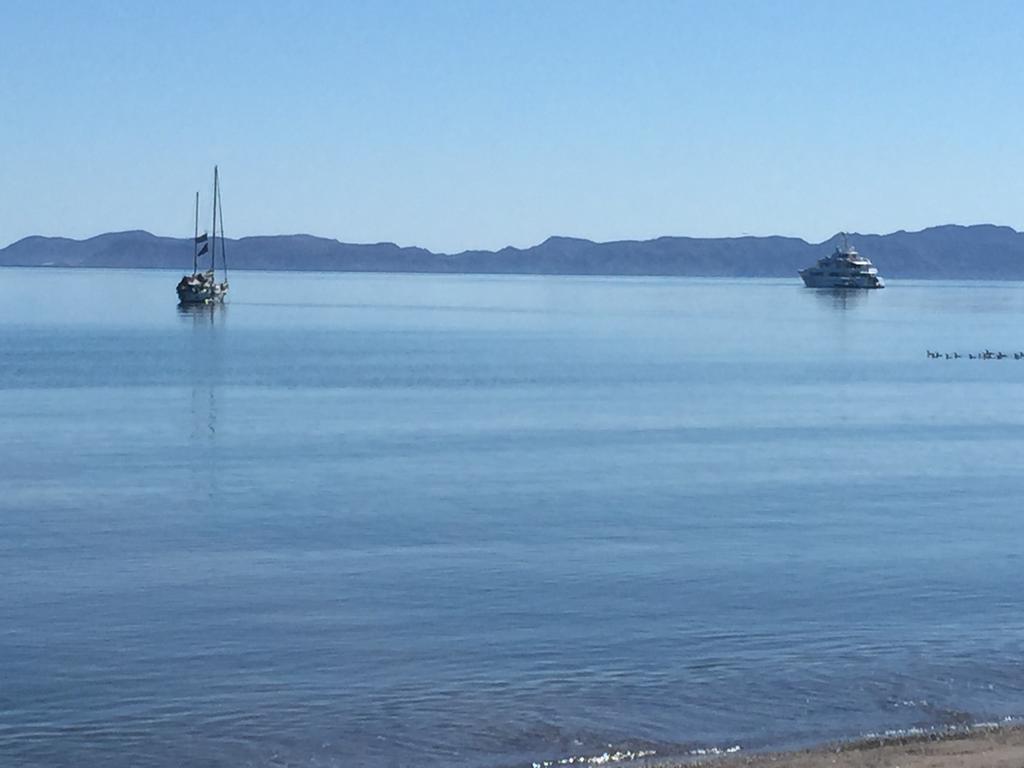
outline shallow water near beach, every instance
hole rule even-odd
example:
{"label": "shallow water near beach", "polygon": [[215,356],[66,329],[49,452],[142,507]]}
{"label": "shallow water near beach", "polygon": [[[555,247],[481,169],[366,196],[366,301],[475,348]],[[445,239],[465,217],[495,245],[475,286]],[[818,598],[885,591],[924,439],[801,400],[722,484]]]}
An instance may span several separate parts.
{"label": "shallow water near beach", "polygon": [[[884,291],[842,295],[803,289],[799,281],[236,273],[226,306],[184,312],[174,305],[175,273],[3,269],[0,277],[0,764],[23,766],[440,766],[498,768],[583,756],[785,747],[888,729],[952,725],[1024,715],[1024,406],[1024,360],[1024,284],[892,282]],[[1011,354],[1007,360],[929,359],[925,350],[973,354],[987,349]]]}

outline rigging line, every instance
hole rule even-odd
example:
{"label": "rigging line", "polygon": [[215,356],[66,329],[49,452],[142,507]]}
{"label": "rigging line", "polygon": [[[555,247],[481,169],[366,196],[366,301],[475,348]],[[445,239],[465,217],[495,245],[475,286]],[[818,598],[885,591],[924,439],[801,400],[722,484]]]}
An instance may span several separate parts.
{"label": "rigging line", "polygon": [[221,231],[221,244],[222,268],[224,275],[224,281],[226,284],[228,279],[226,261],[226,245],[224,233],[223,216],[223,208],[219,186],[218,187],[219,220]]}

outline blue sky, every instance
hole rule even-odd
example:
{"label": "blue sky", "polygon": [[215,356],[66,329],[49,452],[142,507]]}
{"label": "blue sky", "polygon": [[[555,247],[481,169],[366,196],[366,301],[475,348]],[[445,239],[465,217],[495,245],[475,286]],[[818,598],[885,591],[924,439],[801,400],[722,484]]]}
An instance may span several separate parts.
{"label": "blue sky", "polygon": [[194,190],[208,194],[213,163],[220,164],[228,235],[306,232],[353,242],[391,241],[449,251],[531,245],[555,233],[603,240],[673,235],[788,234],[819,241],[839,230],[885,232],[948,223],[994,222],[1024,229],[1024,55],[1020,54],[1024,4],[991,2],[544,2],[313,2],[103,2],[0,0],[0,245],[34,233],[78,237],[136,227],[171,236],[190,233]]}

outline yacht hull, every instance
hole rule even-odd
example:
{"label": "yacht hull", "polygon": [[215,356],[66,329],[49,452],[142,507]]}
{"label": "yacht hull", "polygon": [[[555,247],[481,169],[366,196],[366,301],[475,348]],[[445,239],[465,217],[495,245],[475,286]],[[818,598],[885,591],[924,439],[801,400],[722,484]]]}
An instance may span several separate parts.
{"label": "yacht hull", "polygon": [[842,289],[880,289],[885,287],[884,280],[876,275],[864,275],[833,277],[826,274],[816,274],[808,270],[804,270],[799,273],[806,287],[811,288]]}

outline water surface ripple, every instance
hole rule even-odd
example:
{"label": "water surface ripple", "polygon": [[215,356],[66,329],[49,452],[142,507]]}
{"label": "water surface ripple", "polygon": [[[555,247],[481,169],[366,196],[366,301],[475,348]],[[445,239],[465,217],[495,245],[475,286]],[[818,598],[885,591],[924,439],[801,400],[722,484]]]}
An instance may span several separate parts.
{"label": "water surface ripple", "polygon": [[172,273],[5,269],[0,281],[0,763],[14,766],[322,766],[499,768],[575,756],[785,746],[891,728],[938,726],[1024,714],[1022,567],[1024,464],[1023,361],[928,360],[925,349],[1015,351],[1023,345],[1024,291],[1019,284],[899,283],[880,292],[843,296],[805,290],[792,281],[236,273],[229,305],[209,312],[176,309]]}

